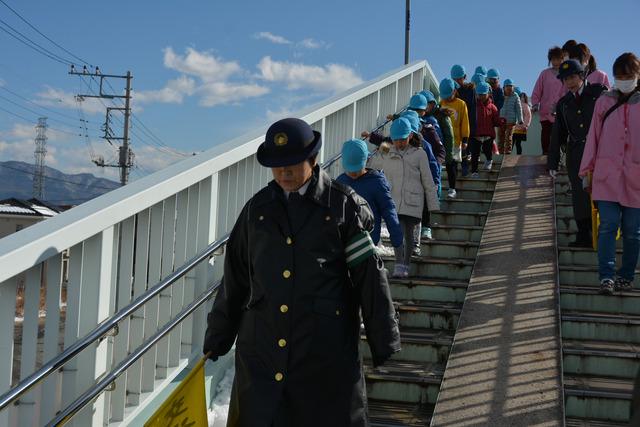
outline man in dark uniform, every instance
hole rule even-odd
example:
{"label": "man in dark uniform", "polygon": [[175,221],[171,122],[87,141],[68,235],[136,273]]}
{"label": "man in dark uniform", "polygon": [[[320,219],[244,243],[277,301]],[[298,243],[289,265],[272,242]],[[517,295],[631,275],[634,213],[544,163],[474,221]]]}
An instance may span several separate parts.
{"label": "man in dark uniform", "polygon": [[401,348],[398,325],[382,261],[376,254],[369,233],[374,221],[369,207],[353,190],[334,181],[315,162],[321,145],[321,135],[302,120],[290,118],[275,122],[267,132],[265,141],[258,149],[257,158],[261,165],[272,168],[274,179],[247,202],[235,224],[227,244],[223,282],[208,318],[204,349],[214,359],[228,352],[236,339],[235,372],[227,426],[323,426],[368,426],[367,409],[359,346],[361,320],[364,324],[374,366],[380,365]]}
{"label": "man in dark uniform", "polygon": [[552,177],[555,178],[560,160],[560,146],[566,144],[566,159],[568,174],[570,181],[574,216],[578,229],[576,240],[569,245],[575,247],[592,247],[591,230],[591,216],[590,195],[583,189],[582,181],[578,176],[581,161],[596,101],[606,87],[600,84],[589,84],[585,79],[583,66],[577,60],[567,60],[561,64],[558,78],[562,80],[568,92],[558,102],[556,106],[556,119],[553,126],[548,156],[548,168]]}

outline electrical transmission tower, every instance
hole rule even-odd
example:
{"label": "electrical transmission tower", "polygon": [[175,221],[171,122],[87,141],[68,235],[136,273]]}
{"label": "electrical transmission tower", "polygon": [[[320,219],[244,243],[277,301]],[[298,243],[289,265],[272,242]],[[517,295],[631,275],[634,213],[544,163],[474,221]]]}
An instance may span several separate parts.
{"label": "electrical transmission tower", "polygon": [[[127,185],[129,178],[129,173],[134,161],[134,154],[130,147],[130,140],[129,135],[131,108],[130,109],[131,91],[131,84],[132,76],[130,71],[127,71],[126,75],[114,75],[102,74],[97,66],[94,72],[90,72],[84,65],[82,72],[77,71],[72,64],[69,74],[94,78],[99,78],[99,94],[80,94],[76,96],[80,99],[87,98],[120,99],[124,99],[124,107],[106,107],[106,115],[103,138],[110,142],[113,146],[113,141],[122,141],[122,145],[119,148],[118,162],[115,164],[106,164],[103,158],[92,160],[98,167],[116,167],[120,169],[120,179],[121,185]],[[108,94],[103,91],[103,84],[106,78],[126,79],[125,95]],[[111,126],[112,121],[111,118],[112,111],[121,111],[124,116],[124,123],[122,136],[118,136],[113,133]]]}
{"label": "electrical transmission tower", "polygon": [[45,176],[45,157],[47,152],[46,145],[47,138],[46,133],[47,126],[46,117],[40,117],[36,126],[36,135],[35,142],[36,146],[34,154],[35,158],[35,163],[33,185],[33,196],[38,199],[43,200],[44,198]]}

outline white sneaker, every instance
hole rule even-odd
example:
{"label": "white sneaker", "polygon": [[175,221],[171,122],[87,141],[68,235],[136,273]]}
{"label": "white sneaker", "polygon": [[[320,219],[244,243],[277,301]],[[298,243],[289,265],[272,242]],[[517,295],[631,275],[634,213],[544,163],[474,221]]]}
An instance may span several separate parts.
{"label": "white sneaker", "polygon": [[432,240],[433,239],[431,227],[422,227],[421,232],[421,237],[424,239]]}
{"label": "white sneaker", "polygon": [[475,172],[471,174],[471,177],[474,178],[479,178],[480,176],[478,172]]}
{"label": "white sneaker", "polygon": [[412,251],[412,255],[418,257],[421,255],[421,247],[419,246],[415,246]]}
{"label": "white sneaker", "polygon": [[457,194],[455,189],[449,189],[447,194],[447,198],[453,199],[456,198],[456,194]]}
{"label": "white sneaker", "polygon": [[395,264],[394,269],[394,271],[392,277],[397,278],[404,278],[408,277],[408,266],[406,266],[402,264]]}
{"label": "white sneaker", "polygon": [[492,168],[492,160],[488,161],[485,161],[484,168],[485,170],[490,171]]}

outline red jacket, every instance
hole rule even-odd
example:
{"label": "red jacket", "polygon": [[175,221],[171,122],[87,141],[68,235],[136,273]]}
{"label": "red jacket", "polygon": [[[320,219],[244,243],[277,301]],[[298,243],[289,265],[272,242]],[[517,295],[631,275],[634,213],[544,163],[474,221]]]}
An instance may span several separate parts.
{"label": "red jacket", "polygon": [[500,116],[497,108],[489,98],[485,104],[478,98],[476,111],[477,117],[477,122],[475,134],[471,137],[478,137],[487,136],[492,138],[496,138],[495,127],[500,127]]}

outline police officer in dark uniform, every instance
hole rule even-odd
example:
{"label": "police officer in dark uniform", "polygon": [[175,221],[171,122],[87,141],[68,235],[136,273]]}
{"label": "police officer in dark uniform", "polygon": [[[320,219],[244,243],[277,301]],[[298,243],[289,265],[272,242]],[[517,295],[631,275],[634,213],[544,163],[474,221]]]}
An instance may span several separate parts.
{"label": "police officer in dark uniform", "polygon": [[562,80],[568,92],[558,102],[556,106],[556,118],[552,131],[551,142],[548,155],[548,166],[551,176],[555,178],[559,165],[561,145],[566,145],[566,159],[568,174],[570,181],[574,216],[578,229],[576,240],[569,245],[575,247],[591,247],[591,216],[590,195],[583,189],[582,181],[578,176],[581,161],[596,101],[606,87],[600,84],[590,84],[586,81],[582,64],[575,60],[567,60],[561,64],[558,78]]}
{"label": "police officer in dark uniform", "polygon": [[235,224],[227,244],[223,282],[208,318],[204,349],[214,359],[228,352],[236,339],[235,373],[227,426],[323,426],[368,426],[366,396],[359,352],[360,324],[364,323],[374,366],[380,365],[401,348],[398,324],[382,262],[376,253],[369,232],[373,224],[373,217],[367,203],[350,188],[334,181],[317,165],[316,160],[321,144],[321,135],[302,120],[290,118],[277,121],[268,129],[265,142],[258,149],[257,158],[261,165],[272,168],[274,179],[247,202]]}

